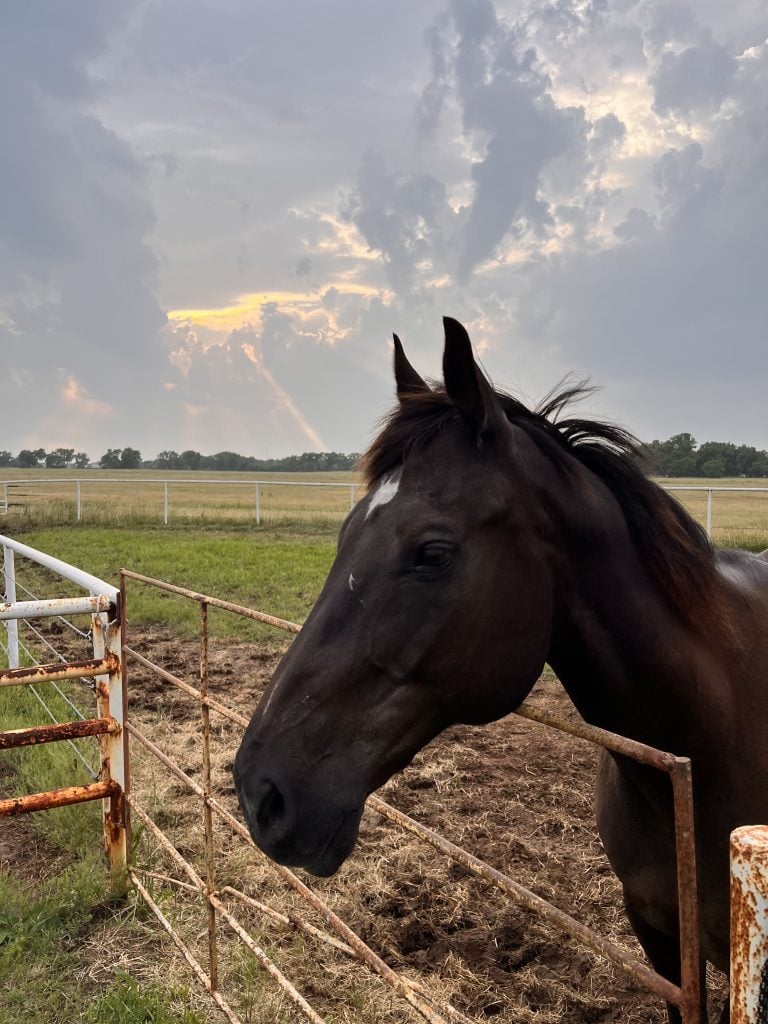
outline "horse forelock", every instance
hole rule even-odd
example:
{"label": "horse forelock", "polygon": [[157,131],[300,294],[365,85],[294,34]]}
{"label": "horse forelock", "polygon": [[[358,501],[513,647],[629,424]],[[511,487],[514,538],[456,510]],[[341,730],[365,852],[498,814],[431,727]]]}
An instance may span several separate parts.
{"label": "horse forelock", "polygon": [[[550,394],[536,409],[530,409],[518,399],[497,390],[495,395],[508,420],[525,431],[543,454],[566,471],[576,461],[605,485],[620,507],[632,540],[660,591],[680,615],[699,629],[723,629],[737,635],[724,582],[716,569],[713,548],[703,529],[674,498],[645,475],[642,444],[631,434],[612,423],[582,418],[560,418],[566,407],[592,391],[587,383],[568,383]],[[385,419],[382,427],[359,463],[369,489],[404,464],[410,455],[424,448],[448,426],[462,418],[443,388],[435,387],[428,391],[406,395]]]}

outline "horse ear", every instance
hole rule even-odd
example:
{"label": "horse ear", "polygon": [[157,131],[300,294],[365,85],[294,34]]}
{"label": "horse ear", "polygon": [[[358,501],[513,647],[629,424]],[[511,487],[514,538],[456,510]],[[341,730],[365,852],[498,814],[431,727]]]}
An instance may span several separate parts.
{"label": "horse ear", "polygon": [[498,406],[492,388],[475,361],[469,336],[463,325],[451,317],[444,317],[445,341],[443,360],[443,372],[446,392],[461,413],[475,422],[480,433],[490,429],[492,424],[497,417]]}
{"label": "horse ear", "polygon": [[409,395],[429,391],[429,387],[412,366],[405,355],[402,345],[398,336],[393,333],[394,347],[394,367],[397,395],[400,400]]}

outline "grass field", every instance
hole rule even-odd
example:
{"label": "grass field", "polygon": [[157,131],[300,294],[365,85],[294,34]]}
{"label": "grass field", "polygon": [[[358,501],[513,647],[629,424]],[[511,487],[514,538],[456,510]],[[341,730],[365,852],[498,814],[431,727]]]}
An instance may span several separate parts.
{"label": "grass field", "polygon": [[8,522],[12,524],[61,525],[77,521],[77,480],[80,480],[80,519],[82,523],[109,525],[149,525],[167,522],[195,525],[286,521],[339,523],[361,492],[359,475],[352,473],[239,473],[136,471],[68,470],[62,471],[0,470],[4,485],[0,493],[0,507],[4,507],[7,491]]}
{"label": "grass field", "polygon": [[[165,944],[138,904],[113,904],[107,892],[100,849],[99,810],[92,804],[4,822],[0,824],[0,1015],[2,1023],[81,1024],[200,1024],[218,1019],[183,971],[149,971],[146,966],[167,953]],[[256,525],[233,517],[224,529],[215,526],[212,505],[206,516],[190,517],[186,526],[174,519],[169,527],[49,526],[54,517],[10,515],[0,529],[18,534],[26,542],[115,584],[122,566],[301,622],[319,593],[334,555],[336,526],[332,516],[294,514],[281,524]],[[69,748],[58,744],[0,756],[0,791],[21,793],[89,780]],[[197,605],[130,583],[128,592],[129,630],[158,631],[189,646],[198,628]],[[757,548],[768,547],[768,494],[727,496],[714,493],[715,540]],[[224,645],[255,641],[259,647],[271,652],[284,641],[264,627],[211,610],[211,635]],[[0,729],[18,728],[45,721],[28,691],[13,688],[0,690]],[[61,587],[38,570],[23,567],[21,559],[17,568],[20,585],[41,596],[62,596]],[[243,961],[239,968],[248,981],[246,1020],[267,1024],[282,1018],[259,1015],[260,982]],[[706,512],[706,494],[680,492],[681,497],[702,520]],[[762,486],[764,481],[712,481],[713,486]],[[104,969],[104,946],[114,952],[113,965]],[[727,512],[731,526],[721,526],[717,516]],[[57,709],[60,718],[70,717],[63,705]],[[664,481],[699,486],[702,481]],[[149,475],[146,487],[158,486]]]}
{"label": "grass field", "polygon": [[[363,491],[361,479],[356,473],[264,474],[234,473],[164,473],[160,471],[76,471],[4,470],[0,476],[7,480],[8,513],[0,517],[0,531],[9,532],[36,527],[69,525],[77,521],[76,479],[80,479],[80,509],[82,525],[133,526],[164,525],[166,517],[165,482],[169,480],[167,490],[167,523],[200,528],[240,528],[257,524],[294,525],[305,528],[337,526]],[[699,491],[673,490],[675,497],[685,505],[703,526],[707,522],[708,487],[713,488],[711,499],[712,537],[716,544],[761,549],[768,546],[768,479],[725,478],[713,480],[665,478],[659,482],[667,488],[696,487]],[[721,490],[720,488],[764,488],[753,492]],[[5,487],[0,492],[0,513],[5,507]]]}

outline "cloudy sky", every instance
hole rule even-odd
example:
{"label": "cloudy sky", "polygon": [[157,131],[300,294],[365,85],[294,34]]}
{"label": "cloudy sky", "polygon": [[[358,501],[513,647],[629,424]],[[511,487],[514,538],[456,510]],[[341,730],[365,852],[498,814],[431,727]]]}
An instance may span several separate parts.
{"label": "cloudy sky", "polygon": [[443,313],[463,319],[493,380],[534,401],[570,370],[603,385],[590,410],[620,420],[646,440],[678,432],[768,447],[768,42],[768,9],[763,0],[566,0],[272,1],[250,0],[39,0],[0,8],[0,343],[2,351],[0,448],[71,446],[97,457],[108,447],[135,446],[149,459],[162,449],[235,450],[261,457],[315,449],[360,451],[391,400],[390,333],[399,332],[414,364],[426,375],[439,371]]}

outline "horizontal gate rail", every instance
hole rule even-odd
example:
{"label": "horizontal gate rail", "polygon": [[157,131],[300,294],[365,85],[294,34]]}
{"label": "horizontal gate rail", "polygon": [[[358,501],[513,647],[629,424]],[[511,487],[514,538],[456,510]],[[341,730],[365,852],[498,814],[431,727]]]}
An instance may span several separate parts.
{"label": "horizontal gate rail", "polygon": [[6,686],[75,680],[81,678],[90,678],[111,673],[117,666],[117,659],[112,655],[99,659],[88,659],[63,663],[54,663],[14,669],[0,672],[0,687]]}
{"label": "horizontal gate rail", "polygon": [[0,733],[0,750],[47,743],[62,740],[68,740],[108,734],[118,734],[121,729],[120,724],[111,718],[98,718],[81,720],[51,725],[34,727],[26,729],[10,730]]}
{"label": "horizontal gate rail", "polygon": [[121,786],[111,778],[88,785],[69,787],[7,799],[0,801],[0,817],[45,810],[98,799],[105,799],[121,796]]}
{"label": "horizontal gate rail", "polygon": [[115,601],[108,595],[95,595],[88,597],[80,597],[5,603],[0,604],[0,621],[15,619],[22,619],[44,617],[55,617],[67,615],[88,614],[108,611]]}

